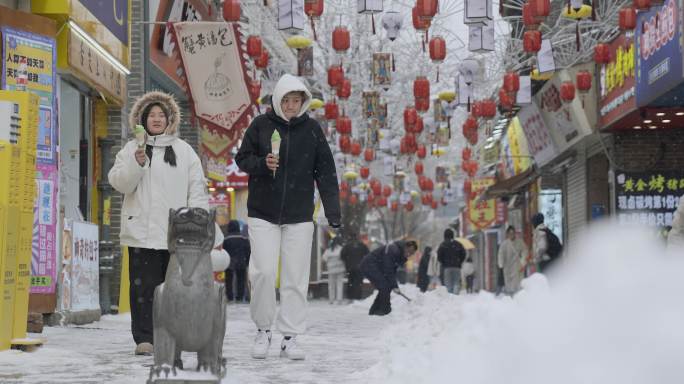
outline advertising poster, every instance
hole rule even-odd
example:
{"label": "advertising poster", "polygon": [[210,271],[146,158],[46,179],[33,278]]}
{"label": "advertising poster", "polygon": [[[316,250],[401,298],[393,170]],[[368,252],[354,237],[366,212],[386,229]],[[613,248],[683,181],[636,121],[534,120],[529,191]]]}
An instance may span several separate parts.
{"label": "advertising poster", "polygon": [[634,39],[628,39],[624,33],[615,38],[609,45],[611,54],[611,62],[601,67],[600,77],[599,116],[599,127],[606,128],[636,108],[635,69],[635,50]]}
{"label": "advertising poster", "polygon": [[298,76],[306,77],[313,76],[314,74],[313,64],[314,54],[313,46],[302,48],[297,50]]}
{"label": "advertising poster", "polygon": [[468,199],[467,217],[471,225],[473,231],[481,230],[487,228],[496,223],[502,223],[505,219],[502,208],[500,209],[497,199],[481,200],[480,197],[486,190],[495,183],[495,177],[484,177],[480,178],[476,178],[472,180],[472,187],[473,197]]}
{"label": "advertising poster", "polygon": [[58,224],[57,209],[57,200],[59,180],[57,170],[53,167],[43,164],[38,164],[36,186],[38,190],[35,205],[34,227],[32,246],[31,281],[31,293],[51,294],[55,292],[55,285],[57,269],[57,261],[56,236]]}
{"label": "advertising poster", "polygon": [[373,65],[372,69],[373,81],[373,85],[387,88],[391,86],[391,53],[373,53]]}
{"label": "advertising poster", "polygon": [[71,298],[70,303],[72,311],[99,309],[99,231],[98,226],[92,223],[75,221],[72,225],[72,246],[71,269]]}

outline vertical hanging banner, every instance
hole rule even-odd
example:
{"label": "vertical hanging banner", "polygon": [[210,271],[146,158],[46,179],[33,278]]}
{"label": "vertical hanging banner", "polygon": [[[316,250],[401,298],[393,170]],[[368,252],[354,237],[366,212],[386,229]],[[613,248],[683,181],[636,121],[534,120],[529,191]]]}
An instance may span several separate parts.
{"label": "vertical hanging banner", "polygon": [[314,62],[313,57],[314,53],[313,46],[302,48],[297,50],[298,76],[307,77],[314,75],[314,71],[313,64]]}
{"label": "vertical hanging banner", "polygon": [[373,84],[376,86],[380,86],[384,88],[389,88],[391,85],[391,62],[392,58],[390,53],[373,53],[373,65],[372,69],[373,79]]}
{"label": "vertical hanging banner", "polygon": [[99,309],[99,227],[93,223],[81,222],[73,222],[72,228],[71,277],[70,275],[71,287],[70,292],[71,296],[70,303],[72,311]]}
{"label": "vertical hanging banner", "polygon": [[253,103],[247,87],[248,80],[238,25],[221,22],[182,22],[168,24],[173,36],[176,52],[180,60],[184,84],[190,100],[193,114],[199,124],[202,152],[213,179],[225,181],[226,160],[229,156],[230,150],[236,143],[249,121],[249,116],[253,111]]}
{"label": "vertical hanging banner", "polygon": [[304,0],[278,0],[278,30],[295,31],[303,30],[306,19],[304,9]]}
{"label": "vertical hanging banner", "polygon": [[379,92],[375,91],[366,90],[362,92],[362,96],[364,109],[364,114],[365,118],[372,118],[377,116],[379,107]]}
{"label": "vertical hanging banner", "polygon": [[480,178],[476,178],[472,180],[472,187],[473,197],[468,199],[467,216],[473,231],[485,229],[494,224],[499,224],[503,222],[505,218],[503,216],[502,211],[498,206],[497,199],[481,200],[480,197],[487,189],[496,182],[494,177],[484,177]]}

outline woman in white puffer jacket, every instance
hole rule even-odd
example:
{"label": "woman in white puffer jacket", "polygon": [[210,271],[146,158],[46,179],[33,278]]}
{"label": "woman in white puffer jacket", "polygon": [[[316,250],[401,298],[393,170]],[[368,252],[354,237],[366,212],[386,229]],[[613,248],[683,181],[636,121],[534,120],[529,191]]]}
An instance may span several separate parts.
{"label": "woman in white puffer jacket", "polygon": [[131,139],[117,154],[115,163],[108,175],[109,182],[116,190],[124,194],[121,216],[120,244],[128,247],[132,332],[136,345],[135,354],[151,354],[153,341],[152,306],[155,287],[163,282],[170,257],[167,244],[169,210],[184,207],[197,207],[209,209],[205,178],[200,160],[194,149],[177,135],[181,118],[180,109],[172,96],[161,92],[149,92],[141,97],[133,106],[129,118],[130,128],[141,124],[146,130],[146,139],[143,143]]}

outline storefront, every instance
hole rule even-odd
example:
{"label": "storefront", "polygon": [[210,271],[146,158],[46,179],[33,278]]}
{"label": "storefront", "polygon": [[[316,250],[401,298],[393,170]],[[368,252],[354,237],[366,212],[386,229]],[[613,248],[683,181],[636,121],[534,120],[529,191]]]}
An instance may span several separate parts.
{"label": "storefront", "polygon": [[[121,122],[127,97],[126,82],[129,72],[129,4],[125,1],[110,3],[87,1],[50,0],[31,2],[32,12],[57,20],[59,31],[57,38],[57,74],[59,123],[60,189],[59,200],[60,217],[59,236],[71,239],[81,239],[90,246],[75,251],[64,241],[61,250],[59,269],[60,288],[57,309],[61,312],[85,311],[93,314],[66,321],[91,321],[99,316],[100,311],[106,313],[110,311],[108,279],[90,265],[88,274],[82,273],[76,257],[90,255],[97,258],[94,265],[109,270],[112,257],[110,253],[109,216],[112,192],[104,174],[110,165],[106,164],[112,157],[112,141],[107,138],[111,134],[121,137]],[[103,283],[102,297],[98,294]],[[93,227],[98,229],[93,235]],[[100,240],[104,245],[100,250]],[[99,282],[101,275],[105,281]],[[92,296],[84,297],[85,292]]]}

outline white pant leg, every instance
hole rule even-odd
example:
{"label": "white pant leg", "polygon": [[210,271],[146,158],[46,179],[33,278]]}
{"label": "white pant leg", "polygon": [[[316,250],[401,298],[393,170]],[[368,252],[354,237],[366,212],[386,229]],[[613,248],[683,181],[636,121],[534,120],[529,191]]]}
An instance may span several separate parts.
{"label": "white pant leg", "polygon": [[344,285],[344,273],[338,273],[336,277],[336,300],[341,301],[344,299],[343,288],[344,288],[343,283]]}
{"label": "white pant leg", "polygon": [[276,303],[275,286],[281,239],[281,227],[264,220],[249,217],[248,225],[251,254],[249,265],[249,276],[251,291],[250,311],[252,319],[257,327],[264,330],[270,329],[276,316]]}
{"label": "white pant leg", "polygon": [[335,284],[335,278],[336,274],[334,274],[328,273],[328,285],[329,301],[332,302],[336,299],[335,294],[336,294],[335,289],[336,285]]}
{"label": "white pant leg", "polygon": [[280,309],[277,324],[278,329],[284,336],[292,336],[303,333],[306,328],[305,321],[306,317],[307,297],[309,281],[311,252],[314,226],[312,222],[282,225],[282,235],[280,244],[281,254],[280,297]]}

